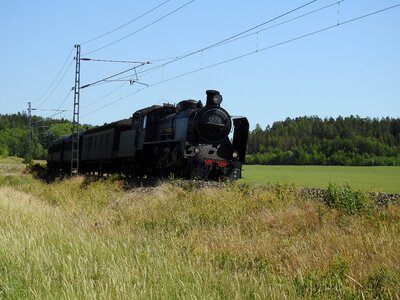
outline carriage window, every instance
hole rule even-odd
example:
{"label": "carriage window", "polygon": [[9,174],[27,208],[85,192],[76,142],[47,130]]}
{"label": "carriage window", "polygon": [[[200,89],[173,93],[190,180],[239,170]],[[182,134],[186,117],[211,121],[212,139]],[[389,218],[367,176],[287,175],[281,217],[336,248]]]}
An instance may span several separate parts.
{"label": "carriage window", "polygon": [[146,129],[147,121],[147,116],[144,116],[143,119],[143,124],[142,128],[145,129]]}

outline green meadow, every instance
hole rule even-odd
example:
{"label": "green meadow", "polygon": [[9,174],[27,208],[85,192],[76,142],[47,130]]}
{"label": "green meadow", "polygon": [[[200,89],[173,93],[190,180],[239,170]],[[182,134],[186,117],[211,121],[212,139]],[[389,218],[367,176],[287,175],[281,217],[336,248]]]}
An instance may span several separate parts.
{"label": "green meadow", "polygon": [[266,184],[287,183],[302,187],[326,188],[329,183],[333,183],[342,185],[347,182],[353,187],[368,192],[377,192],[400,193],[400,167],[366,167],[344,166],[283,166],[261,165],[244,165],[241,182],[253,184]]}
{"label": "green meadow", "polygon": [[[397,299],[400,294],[400,258],[398,251],[400,244],[400,205],[393,204],[378,209],[364,193],[348,186],[334,185],[330,193],[331,197],[329,205],[303,195],[294,185],[273,182],[290,182],[307,185],[304,179],[305,167],[272,167],[246,166],[243,180],[214,187],[195,188],[192,182],[171,181],[161,182],[155,186],[124,189],[124,181],[113,178],[97,180],[79,177],[60,180],[47,184],[28,175],[20,159],[8,158],[0,160],[0,299],[376,299]],[[323,177],[333,173],[334,168],[310,167],[319,185],[326,187]],[[340,180],[349,181],[349,175],[355,171],[342,174]],[[268,188],[248,182],[261,183],[271,182]]]}

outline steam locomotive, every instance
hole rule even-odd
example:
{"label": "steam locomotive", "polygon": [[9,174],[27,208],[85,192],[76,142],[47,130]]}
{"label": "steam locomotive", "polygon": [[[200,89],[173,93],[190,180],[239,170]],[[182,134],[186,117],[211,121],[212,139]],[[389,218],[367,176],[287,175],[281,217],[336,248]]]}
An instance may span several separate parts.
{"label": "steam locomotive", "polygon": [[[166,177],[172,174],[176,177],[209,180],[217,180],[221,178],[227,178],[233,180],[241,177],[241,169],[245,159],[249,125],[247,118],[243,117],[232,118],[221,106],[222,96],[218,91],[208,89],[205,106],[201,101],[191,100],[180,101],[176,106],[171,104],[155,105],[136,111],[131,118],[121,120],[90,129],[79,134],[79,148],[78,157],[80,173],[121,173],[128,176]],[[71,168],[72,136],[67,136],[50,144],[48,150],[47,165],[50,170],[69,172]]]}

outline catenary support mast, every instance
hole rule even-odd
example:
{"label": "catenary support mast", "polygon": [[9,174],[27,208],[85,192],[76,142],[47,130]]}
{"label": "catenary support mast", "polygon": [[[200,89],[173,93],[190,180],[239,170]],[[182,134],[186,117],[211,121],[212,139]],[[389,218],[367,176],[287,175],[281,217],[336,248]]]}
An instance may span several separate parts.
{"label": "catenary support mast", "polygon": [[29,130],[29,134],[28,139],[29,137],[29,142],[28,157],[30,158],[32,155],[32,113],[31,115],[32,110],[31,106],[31,102],[28,102],[28,114]]}
{"label": "catenary support mast", "polygon": [[72,140],[71,163],[71,175],[78,175],[79,165],[79,111],[80,89],[80,44],[75,45],[76,51],[76,58],[75,56],[76,64],[75,77],[74,96],[73,119],[73,128]]}

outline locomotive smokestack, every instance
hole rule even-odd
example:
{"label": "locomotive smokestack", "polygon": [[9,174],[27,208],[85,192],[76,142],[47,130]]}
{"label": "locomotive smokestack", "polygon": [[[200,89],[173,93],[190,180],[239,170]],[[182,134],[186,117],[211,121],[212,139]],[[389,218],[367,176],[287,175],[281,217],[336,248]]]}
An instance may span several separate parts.
{"label": "locomotive smokestack", "polygon": [[213,105],[217,105],[219,106],[222,101],[222,96],[219,91],[213,90],[208,90],[206,91],[207,97],[206,106]]}

